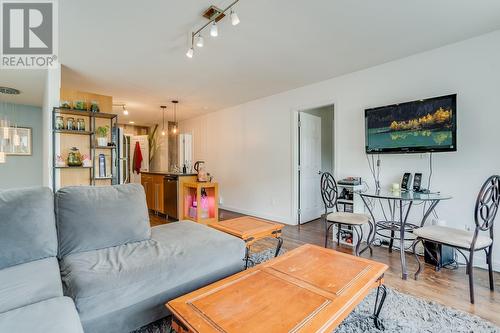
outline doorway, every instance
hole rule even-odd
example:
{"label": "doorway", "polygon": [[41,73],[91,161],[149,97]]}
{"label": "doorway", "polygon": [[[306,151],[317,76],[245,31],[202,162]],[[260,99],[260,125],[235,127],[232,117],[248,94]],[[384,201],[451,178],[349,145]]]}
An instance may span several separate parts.
{"label": "doorway", "polygon": [[297,201],[298,205],[297,216],[298,225],[318,219],[324,212],[324,208],[320,190],[320,183],[321,175],[325,172],[334,173],[334,104],[299,111],[298,115],[297,130],[297,172],[298,196]]}

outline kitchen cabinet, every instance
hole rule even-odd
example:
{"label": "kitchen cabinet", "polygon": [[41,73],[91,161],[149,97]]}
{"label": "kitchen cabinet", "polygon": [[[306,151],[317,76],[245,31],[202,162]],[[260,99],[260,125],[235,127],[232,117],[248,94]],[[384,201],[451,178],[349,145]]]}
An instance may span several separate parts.
{"label": "kitchen cabinet", "polygon": [[148,209],[153,209],[154,207],[152,200],[153,196],[153,191],[152,193],[153,187],[152,180],[152,176],[143,174],[141,174],[141,184],[143,185],[145,193]]}
{"label": "kitchen cabinet", "polygon": [[[185,182],[191,182],[196,181],[196,175],[192,174],[180,174],[164,172],[141,172],[141,183],[144,187],[148,209],[154,212],[163,214],[175,219],[184,216],[180,213],[183,208],[181,197],[182,184]],[[172,182],[166,181],[167,178],[171,179],[173,175],[176,180]]]}
{"label": "kitchen cabinet", "polygon": [[153,210],[160,213],[165,214],[164,203],[164,176],[162,175],[153,175],[153,181],[152,179],[153,187],[153,200],[154,208]]}

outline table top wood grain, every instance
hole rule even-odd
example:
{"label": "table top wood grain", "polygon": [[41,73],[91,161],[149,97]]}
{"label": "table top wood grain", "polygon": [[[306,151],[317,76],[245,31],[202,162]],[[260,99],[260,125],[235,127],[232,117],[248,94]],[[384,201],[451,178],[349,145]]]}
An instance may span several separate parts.
{"label": "table top wood grain", "polygon": [[181,332],[216,333],[279,332],[330,332],[341,323],[372,289],[383,283],[382,277],[388,266],[381,263],[309,244],[302,246],[283,255],[168,302],[167,307],[174,315],[173,327]]}
{"label": "table top wood grain", "polygon": [[284,226],[284,225],[274,222],[272,222],[257,218],[248,216],[240,217],[209,224],[209,226],[244,240],[250,240],[254,242],[260,239],[268,237],[272,237],[280,233]]}

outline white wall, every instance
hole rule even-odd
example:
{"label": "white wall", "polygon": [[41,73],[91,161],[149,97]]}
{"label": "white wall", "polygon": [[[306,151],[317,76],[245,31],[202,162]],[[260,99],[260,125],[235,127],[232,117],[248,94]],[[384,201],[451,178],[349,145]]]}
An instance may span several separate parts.
{"label": "white wall", "polygon": [[43,145],[43,156],[42,160],[43,164],[42,168],[43,176],[43,185],[52,188],[52,160],[53,156],[52,147],[52,117],[53,107],[59,106],[60,98],[61,76],[61,68],[59,64],[56,68],[51,69],[47,69],[44,91],[42,114],[42,121],[43,135],[42,139]]}
{"label": "white wall", "polygon": [[[224,207],[238,211],[293,224],[295,223],[292,208],[292,111],[304,107],[318,106],[334,102],[336,111],[336,162],[337,177],[360,175],[373,186],[364,152],[364,109],[428,97],[457,93],[458,152],[434,154],[434,172],[432,189],[452,195],[453,199],[439,204],[437,210],[440,218],[446,220],[448,225],[462,228],[466,225],[473,226],[473,208],[478,189],[487,176],[500,173],[500,156],[498,142],[500,118],[500,30],[479,37],[304,87],[232,107],[181,123],[181,131],[194,133],[194,158],[207,160],[207,170],[214,174],[219,183]],[[421,171],[428,176],[428,155],[383,155],[382,160],[381,183],[384,188],[399,180],[404,171]],[[500,267],[500,255],[494,255],[496,267]],[[500,226],[496,227],[495,238],[500,241]],[[496,241],[495,254],[500,254],[500,242]]]}

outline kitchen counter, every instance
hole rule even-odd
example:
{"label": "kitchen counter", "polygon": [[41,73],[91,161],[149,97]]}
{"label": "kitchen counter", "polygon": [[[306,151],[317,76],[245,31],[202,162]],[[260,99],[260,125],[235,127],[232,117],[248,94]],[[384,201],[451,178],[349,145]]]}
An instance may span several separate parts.
{"label": "kitchen counter", "polygon": [[178,177],[187,176],[195,176],[198,174],[196,173],[187,173],[185,174],[181,172],[181,173],[172,172],[164,171],[150,171],[146,172],[140,172],[144,174],[159,175],[165,175],[163,176],[171,175],[180,176]]}
{"label": "kitchen counter", "polygon": [[187,174],[164,171],[157,171],[141,172],[141,183],[145,190],[146,200],[148,208],[153,211],[159,213],[164,214],[170,219],[178,220],[182,215],[183,204],[181,194],[184,182],[196,182],[197,178],[197,174],[193,173]]}

